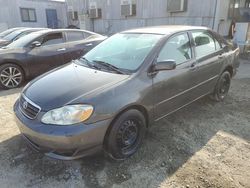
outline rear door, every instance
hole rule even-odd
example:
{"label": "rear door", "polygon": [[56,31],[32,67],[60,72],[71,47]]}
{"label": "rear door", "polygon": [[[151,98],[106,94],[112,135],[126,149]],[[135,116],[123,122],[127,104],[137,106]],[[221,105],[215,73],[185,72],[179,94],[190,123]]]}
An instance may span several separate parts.
{"label": "rear door", "polygon": [[66,31],[65,34],[66,34],[67,46],[67,58],[66,56],[67,61],[74,60],[72,59],[77,59],[84,55],[85,54],[91,49],[93,48],[93,43],[89,42],[85,40],[90,35],[86,35],[85,32],[81,31]]}
{"label": "rear door", "polygon": [[220,73],[221,69],[223,65],[224,57],[223,53],[224,53],[220,43],[217,40],[213,35],[213,34],[208,31],[204,30],[200,30],[202,31],[192,31],[191,34],[194,46],[194,48],[196,59],[196,63],[193,68],[195,70],[196,74],[195,83],[196,87],[193,91],[193,93],[196,93],[200,95],[205,95],[212,92],[214,88]]}
{"label": "rear door", "polygon": [[59,66],[64,64],[65,60],[64,55],[66,51],[66,46],[65,39],[62,32],[52,32],[54,33],[47,34],[37,39],[41,44],[41,46],[40,47],[36,47],[30,50],[28,54],[30,58],[28,64],[29,62],[30,71],[31,75],[35,76],[48,71]]}

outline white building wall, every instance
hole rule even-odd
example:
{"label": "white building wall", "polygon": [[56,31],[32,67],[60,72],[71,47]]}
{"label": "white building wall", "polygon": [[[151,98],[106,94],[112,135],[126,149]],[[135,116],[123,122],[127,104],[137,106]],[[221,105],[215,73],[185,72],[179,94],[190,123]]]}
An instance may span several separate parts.
{"label": "white building wall", "polygon": [[227,0],[218,0],[216,15],[215,20],[215,26],[214,30],[220,33],[221,35],[226,36],[228,35],[230,26],[232,20],[228,19],[229,3],[229,1]]}
{"label": "white building wall", "polygon": [[[120,0],[65,0],[69,3],[74,1],[75,7],[79,7],[86,12],[88,7],[88,2],[93,1],[97,2],[98,7],[102,9],[102,19],[93,19],[93,28],[95,32],[110,34],[124,30],[137,27],[149,26],[154,25],[165,25],[178,24],[191,25],[206,26],[212,28],[217,31],[219,22],[222,16],[225,20],[225,23],[220,23],[220,27],[219,31],[224,35],[227,35],[229,26],[231,21],[227,19],[228,12],[229,0],[188,0],[188,6],[186,12],[173,13],[167,13],[167,0],[136,0],[137,12],[136,16],[128,17],[126,18],[121,16],[121,11]],[[219,17],[218,19],[215,17]]]}
{"label": "white building wall", "polygon": [[[65,3],[34,0],[0,0],[0,24],[4,23],[9,27],[7,28],[24,26],[27,27],[47,27],[46,9],[56,9],[57,11],[57,16],[59,21],[58,25],[63,28],[67,26],[67,22],[66,5]],[[23,22],[21,16],[20,12],[20,8],[34,8],[36,11],[37,22]]]}

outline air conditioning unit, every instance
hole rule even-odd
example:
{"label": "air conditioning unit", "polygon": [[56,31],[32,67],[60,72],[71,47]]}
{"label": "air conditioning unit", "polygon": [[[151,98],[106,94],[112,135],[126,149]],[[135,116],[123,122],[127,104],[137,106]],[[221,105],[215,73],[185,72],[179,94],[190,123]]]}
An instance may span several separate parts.
{"label": "air conditioning unit", "polygon": [[124,16],[131,16],[136,15],[136,4],[135,0],[121,0],[121,15]]}
{"label": "air conditioning unit", "polygon": [[99,8],[97,8],[97,3],[95,2],[91,2],[89,8],[89,18],[93,18],[94,19],[103,17],[102,16],[102,10]]}
{"label": "air conditioning unit", "polygon": [[167,7],[167,11],[171,13],[178,12],[183,12],[187,10],[187,0],[168,0]]}

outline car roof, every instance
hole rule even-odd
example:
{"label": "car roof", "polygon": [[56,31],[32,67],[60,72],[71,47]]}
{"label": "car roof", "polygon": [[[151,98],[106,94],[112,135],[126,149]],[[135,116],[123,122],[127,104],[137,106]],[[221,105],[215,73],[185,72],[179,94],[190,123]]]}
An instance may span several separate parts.
{"label": "car roof", "polygon": [[19,32],[32,31],[37,31],[44,30],[48,30],[48,28],[25,28],[21,29],[18,29]]}
{"label": "car roof", "polygon": [[101,35],[100,34],[85,30],[77,29],[46,29],[48,30],[43,30],[35,32],[38,34],[42,34],[51,33],[60,32],[73,31],[84,32],[94,35],[96,35],[103,36]]}
{"label": "car roof", "polygon": [[205,27],[196,26],[178,25],[165,25],[161,26],[158,26],[148,27],[133,29],[121,32],[124,33],[137,33],[154,34],[167,35],[172,34],[178,32],[192,30],[209,30],[209,28]]}

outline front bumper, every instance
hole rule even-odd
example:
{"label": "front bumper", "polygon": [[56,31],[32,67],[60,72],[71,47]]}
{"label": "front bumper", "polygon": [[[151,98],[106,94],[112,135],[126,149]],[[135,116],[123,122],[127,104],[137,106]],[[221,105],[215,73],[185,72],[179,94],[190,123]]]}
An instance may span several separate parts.
{"label": "front bumper", "polygon": [[48,156],[59,159],[66,160],[71,160],[83,157],[94,153],[102,149],[104,138],[107,130],[111,120],[105,120],[101,121],[91,124],[85,125],[83,123],[71,126],[64,126],[46,125],[37,120],[42,118],[38,116],[36,120],[32,120],[23,115],[19,109],[19,105],[17,101],[14,107],[14,111],[16,116],[16,122],[20,131],[24,138],[32,148],[36,150],[44,153]]}

